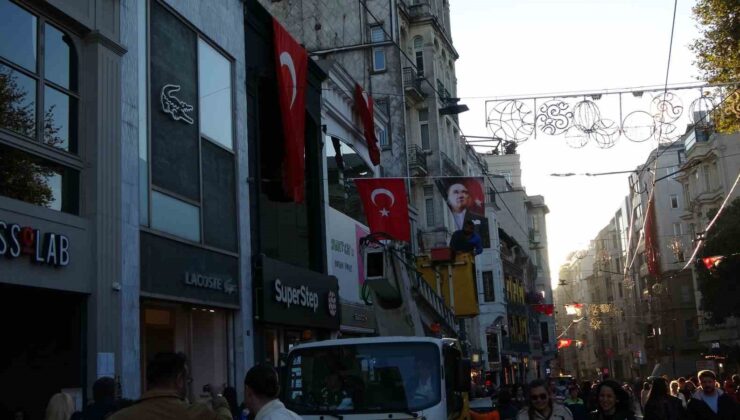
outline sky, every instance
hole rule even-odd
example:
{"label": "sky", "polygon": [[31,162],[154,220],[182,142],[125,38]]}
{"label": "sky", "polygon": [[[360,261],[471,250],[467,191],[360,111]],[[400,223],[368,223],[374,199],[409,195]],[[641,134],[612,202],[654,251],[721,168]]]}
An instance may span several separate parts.
{"label": "sky", "polygon": [[[471,110],[460,115],[461,129],[466,136],[490,136],[486,121],[485,98],[579,91],[597,91],[630,87],[663,85],[665,82],[674,0],[452,0],[451,5],[452,39],[460,56],[456,64],[458,96]],[[557,284],[559,268],[569,252],[584,248],[609,221],[628,192],[627,175],[592,177],[551,177],[550,173],[575,173],[631,170],[646,161],[656,142],[635,143],[620,137],[614,147],[604,150],[589,144],[580,150],[567,147],[564,137],[539,136],[518,145],[522,163],[522,182],[529,195],[542,194],[550,210],[547,220],[549,260],[553,288]],[[671,63],[668,79],[669,84],[698,81],[699,72],[693,64],[695,57],[687,46],[700,35],[691,12],[695,0],[678,0]],[[603,96],[597,103],[601,108],[601,114],[619,120],[618,96]],[[649,96],[636,98],[623,94],[624,117],[629,109],[649,109]],[[680,131],[685,130],[685,122],[681,120]],[[687,108],[690,98],[683,101]]]}

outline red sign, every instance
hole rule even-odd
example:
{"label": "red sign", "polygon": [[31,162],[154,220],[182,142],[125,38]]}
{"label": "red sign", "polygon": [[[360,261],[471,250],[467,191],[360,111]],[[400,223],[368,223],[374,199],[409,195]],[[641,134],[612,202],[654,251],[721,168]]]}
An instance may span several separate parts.
{"label": "red sign", "polygon": [[553,316],[554,310],[554,305],[552,304],[534,304],[536,305],[532,305],[532,307],[536,312],[547,315],[548,316]]}
{"label": "red sign", "polygon": [[557,347],[558,349],[568,347],[570,347],[573,342],[573,340],[571,339],[560,339],[559,341],[558,339]]}
{"label": "red sign", "polygon": [[363,207],[367,218],[371,233],[384,233],[390,235],[393,239],[410,242],[410,226],[407,201],[404,180],[400,178],[367,178],[365,179],[355,179],[358,191],[363,203]]}
{"label": "red sign", "polygon": [[305,145],[305,95],[307,83],[308,54],[275,19],[273,19],[273,29],[279,100],[282,118],[284,153],[282,172],[283,172],[283,188],[287,196],[297,203],[301,203],[304,199]]}
{"label": "red sign", "polygon": [[363,123],[364,131],[364,135],[368,148],[370,158],[373,165],[379,165],[380,161],[380,154],[375,133],[374,124],[374,102],[371,96],[366,92],[362,88],[359,84],[356,84],[354,94],[355,103]]}

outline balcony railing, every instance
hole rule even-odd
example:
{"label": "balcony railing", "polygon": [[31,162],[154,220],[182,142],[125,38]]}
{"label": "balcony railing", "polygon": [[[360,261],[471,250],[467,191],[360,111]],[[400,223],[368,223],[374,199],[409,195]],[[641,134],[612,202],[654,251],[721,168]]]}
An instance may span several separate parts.
{"label": "balcony railing", "polygon": [[445,303],[443,298],[424,280],[422,279],[420,275],[415,275],[411,274],[411,279],[413,290],[417,292],[419,297],[430,307],[434,310],[441,319],[446,323],[448,328],[456,332],[458,331],[458,327],[456,321],[454,313]]}
{"label": "balcony railing", "polygon": [[443,170],[446,175],[451,176],[462,176],[463,173],[459,166],[455,163],[453,159],[452,159],[443,152],[439,152],[442,158]]}
{"label": "balcony railing", "polygon": [[420,146],[416,145],[410,145],[408,149],[408,160],[410,169],[418,172],[422,174],[428,174],[427,167],[426,155],[423,151]]}
{"label": "balcony railing", "polygon": [[437,86],[437,90],[439,97],[440,102],[444,104],[448,101],[451,97],[450,93],[447,90],[442,82],[438,79],[436,80]]}
{"label": "balcony railing", "polygon": [[410,67],[404,67],[403,70],[403,84],[405,92],[409,95],[411,100],[415,102],[420,102],[424,100],[425,96],[422,87],[422,79],[414,69]]}

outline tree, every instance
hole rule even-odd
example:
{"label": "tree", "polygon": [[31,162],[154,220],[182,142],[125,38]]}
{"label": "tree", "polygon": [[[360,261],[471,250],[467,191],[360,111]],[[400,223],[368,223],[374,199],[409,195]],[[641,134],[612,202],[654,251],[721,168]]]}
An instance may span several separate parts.
{"label": "tree", "polygon": [[[699,290],[702,294],[701,309],[708,315],[707,322],[712,325],[721,324],[730,316],[740,316],[740,263],[740,258],[735,254],[740,253],[740,204],[740,198],[737,198],[724,210],[712,229],[707,235],[705,244],[701,253],[703,257],[716,256],[725,256],[724,260],[714,270],[708,270],[701,264],[697,264]],[[708,213],[710,219],[714,217],[716,210]]]}
{"label": "tree", "polygon": [[[49,206],[54,199],[49,180],[56,172],[41,160],[17,149],[0,145],[0,195],[6,196],[41,206]],[[34,111],[35,101],[26,101],[27,92],[20,88],[11,71],[0,72],[0,125],[17,133],[29,137],[35,137],[36,120]],[[56,145],[62,141],[57,135],[59,128],[54,126],[53,107],[44,116],[44,134],[47,144]]]}
{"label": "tree", "polygon": [[[710,83],[730,83],[740,81],[740,0],[698,0],[696,5],[693,9],[694,16],[700,25],[703,37],[694,41],[691,48],[697,56],[696,64],[702,72],[705,80]],[[740,131],[740,85],[734,85],[723,90],[728,97],[719,111],[714,113],[713,120],[717,130],[726,133]]]}

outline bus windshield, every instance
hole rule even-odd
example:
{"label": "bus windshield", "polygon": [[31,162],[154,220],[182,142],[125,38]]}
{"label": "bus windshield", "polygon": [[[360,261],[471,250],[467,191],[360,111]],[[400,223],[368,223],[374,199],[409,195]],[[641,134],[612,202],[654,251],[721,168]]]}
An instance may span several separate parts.
{"label": "bus windshield", "polygon": [[440,372],[441,368],[438,347],[432,343],[373,343],[307,348],[292,351],[287,362],[288,377],[283,399],[287,407],[300,414],[325,413],[367,413],[397,411],[401,412],[422,410],[438,404],[441,399],[440,390]]}

